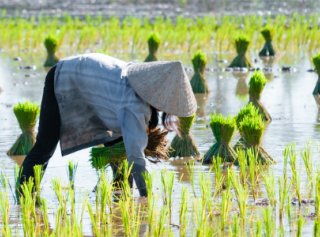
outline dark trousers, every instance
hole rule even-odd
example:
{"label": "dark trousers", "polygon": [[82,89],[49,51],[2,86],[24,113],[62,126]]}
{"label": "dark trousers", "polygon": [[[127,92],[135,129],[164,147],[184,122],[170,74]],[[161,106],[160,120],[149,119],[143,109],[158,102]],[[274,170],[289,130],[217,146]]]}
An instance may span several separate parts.
{"label": "dark trousers", "polygon": [[30,177],[34,177],[34,173],[33,168],[36,165],[42,165],[44,172],[46,168],[49,160],[53,155],[60,137],[60,115],[58,106],[54,91],[54,82],[55,66],[48,71],[45,81],[41,106],[40,114],[38,131],[35,144],[29,153],[26,157],[22,165],[21,170],[21,182],[27,181]]}

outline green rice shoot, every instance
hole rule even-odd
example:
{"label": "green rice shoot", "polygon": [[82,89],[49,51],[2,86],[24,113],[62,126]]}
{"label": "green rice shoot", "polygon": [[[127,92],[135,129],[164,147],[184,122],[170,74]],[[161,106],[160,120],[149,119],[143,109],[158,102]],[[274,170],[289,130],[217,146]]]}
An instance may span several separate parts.
{"label": "green rice shoot", "polygon": [[312,60],[315,67],[315,70],[318,75],[318,79],[316,83],[315,87],[313,91],[313,95],[316,96],[320,94],[320,54],[319,54],[315,56]]}
{"label": "green rice shoot", "polygon": [[180,134],[175,136],[172,141],[169,155],[172,157],[181,157],[198,156],[199,152],[192,135],[190,131],[191,128],[195,120],[196,116],[195,114],[189,117],[179,117],[179,132]]}
{"label": "green rice shoot", "polygon": [[194,70],[194,74],[190,82],[194,93],[208,93],[209,91],[207,82],[204,75],[205,72],[205,68],[207,64],[207,59],[205,55],[202,51],[199,51],[195,53],[192,59],[192,62]]}
{"label": "green rice shoot", "polygon": [[149,53],[145,61],[146,62],[158,61],[157,57],[157,53],[160,43],[160,38],[158,34],[157,33],[153,33],[148,37],[148,41],[147,39]]}
{"label": "green rice shoot", "polygon": [[272,44],[272,40],[274,32],[274,31],[270,26],[266,26],[266,27],[262,29],[261,33],[265,41],[264,47],[262,49],[259,53],[259,56],[266,57],[271,56],[275,56],[275,52]]}
{"label": "green rice shoot", "polygon": [[44,64],[44,67],[51,67],[55,65],[59,60],[57,56],[55,54],[57,50],[58,44],[58,43],[57,39],[52,36],[47,36],[44,41],[44,45],[47,51],[47,56],[46,60]]}
{"label": "green rice shoot", "polygon": [[237,53],[237,55],[233,60],[229,66],[230,67],[235,67],[246,68],[251,67],[251,63],[249,61],[246,57],[246,53],[248,49],[250,42],[247,36],[243,35],[240,35],[236,37],[234,43],[235,41],[235,46]]}
{"label": "green rice shoot", "polygon": [[264,120],[264,121],[269,122],[272,120],[270,115],[267,111],[263,105],[260,101],[260,97],[263,90],[266,84],[267,80],[263,73],[260,71],[255,71],[252,75],[249,82],[249,102],[250,102],[255,106],[256,106],[259,111],[259,112]]}
{"label": "green rice shoot", "polygon": [[244,139],[245,149],[245,150],[252,149],[253,149],[254,152],[258,153],[257,156],[258,161],[262,164],[269,164],[273,163],[273,159],[268,155],[260,145],[263,133],[264,133],[265,127],[264,121],[262,120],[261,116],[256,116],[254,117],[250,116],[246,116],[240,124],[239,130]]}
{"label": "green rice shoot", "polygon": [[20,127],[22,131],[22,134],[21,134],[13,145],[8,152],[8,155],[27,155],[32,148],[35,142],[35,137],[34,130],[40,111],[39,105],[36,103],[32,103],[28,101],[24,102],[22,102],[15,105],[13,109],[16,117],[18,121]]}
{"label": "green rice shoot", "polygon": [[212,146],[210,148],[205,154],[203,158],[203,164],[211,164],[215,158],[220,157],[223,162],[231,162],[233,163],[236,159],[236,153],[230,145],[231,140],[233,135],[236,128],[236,123],[234,118],[230,116],[225,117],[221,114],[213,114],[210,118],[210,126],[214,136],[217,142]]}

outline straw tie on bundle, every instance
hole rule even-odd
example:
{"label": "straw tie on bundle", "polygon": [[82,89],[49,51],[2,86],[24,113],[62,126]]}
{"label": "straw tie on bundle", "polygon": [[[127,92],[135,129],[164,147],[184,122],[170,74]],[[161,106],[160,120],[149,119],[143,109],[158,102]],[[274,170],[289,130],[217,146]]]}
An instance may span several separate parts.
{"label": "straw tie on bundle", "polygon": [[32,148],[35,142],[35,135],[34,130],[36,123],[40,110],[39,105],[35,103],[34,104],[30,102],[22,102],[24,103],[19,103],[14,106],[14,112],[17,119],[20,127],[22,131],[22,133],[10,149],[7,154],[10,155],[27,155]]}
{"label": "straw tie on bundle", "polygon": [[57,49],[58,43],[56,39],[51,36],[49,36],[45,39],[44,44],[44,45],[47,51],[47,56],[46,60],[44,64],[44,67],[51,67],[55,65],[59,60],[55,54]]}
{"label": "straw tie on bundle", "polygon": [[263,120],[267,122],[271,122],[271,120],[272,120],[270,115],[267,111],[263,105],[260,101],[260,97],[261,93],[264,88],[267,81],[263,73],[259,71],[255,71],[251,77],[250,79],[249,86],[249,103],[251,102],[254,106],[258,108],[259,112],[261,115]]}
{"label": "straw tie on bundle", "polygon": [[212,145],[203,158],[203,164],[210,164],[213,162],[212,160],[218,157],[221,157],[223,162],[231,162],[233,163],[236,159],[236,153],[230,145],[230,142],[234,133],[236,126],[234,118],[229,116],[225,117],[221,114],[215,114],[211,116],[210,126],[216,140],[216,143]]}
{"label": "straw tie on bundle", "polygon": [[239,127],[240,133],[243,136],[244,140],[244,150],[252,149],[254,151],[257,158],[257,162],[261,164],[271,164],[275,162],[261,146],[260,147],[261,140],[265,127],[264,121],[262,120],[261,116],[246,116],[240,123]]}
{"label": "straw tie on bundle", "polygon": [[198,156],[199,152],[191,133],[190,130],[195,119],[195,115],[193,115],[189,117],[179,117],[179,132],[180,134],[175,136],[171,143],[171,146],[170,157],[177,157]]}
{"label": "straw tie on bundle", "polygon": [[262,36],[264,37],[265,41],[264,47],[262,49],[259,53],[259,56],[263,57],[274,56],[275,56],[275,52],[272,44],[273,30],[269,27],[265,27],[261,32]]}
{"label": "straw tie on bundle", "polygon": [[145,58],[145,62],[157,61],[157,54],[156,56],[160,43],[160,38],[157,33],[152,33],[149,37],[147,43],[148,41],[148,47],[149,53],[146,59]]}
{"label": "straw tie on bundle", "polygon": [[204,53],[200,51],[199,51],[195,53],[192,59],[192,62],[194,70],[194,74],[190,82],[194,93],[208,93],[209,91],[207,82],[204,75],[205,69],[207,62],[207,61],[206,57]]}
{"label": "straw tie on bundle", "polygon": [[242,68],[251,67],[251,65],[249,61],[246,57],[246,53],[249,45],[250,43],[249,39],[245,36],[238,36],[235,40],[235,45],[237,53],[238,54],[233,60],[229,66],[230,67],[238,67]]}
{"label": "straw tie on bundle", "polygon": [[313,91],[313,95],[319,107],[320,105],[320,54],[319,54],[313,58],[313,63],[315,67],[315,70],[318,76],[318,79],[316,83],[315,87]]}

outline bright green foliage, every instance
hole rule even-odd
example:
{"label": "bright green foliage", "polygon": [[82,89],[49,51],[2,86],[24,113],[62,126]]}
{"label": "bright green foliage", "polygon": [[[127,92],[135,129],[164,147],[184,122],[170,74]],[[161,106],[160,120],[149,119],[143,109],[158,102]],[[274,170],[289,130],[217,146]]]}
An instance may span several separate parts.
{"label": "bright green foliage", "polygon": [[245,55],[247,51],[248,47],[250,43],[249,39],[245,36],[243,35],[239,35],[241,36],[236,37],[235,41],[235,45],[237,53],[238,54],[234,59],[229,66],[230,67],[251,67],[251,65]]}
{"label": "bright green foliage", "polygon": [[235,119],[229,116],[225,117],[220,114],[212,114],[211,117],[210,126],[217,142],[212,146],[210,148],[204,156],[203,163],[207,164],[212,163],[212,158],[220,156],[224,162],[234,162],[236,159],[236,154],[232,147],[229,144],[236,128],[236,124]]}
{"label": "bright green foliage", "polygon": [[263,49],[259,52],[259,56],[265,57],[268,56],[275,56],[275,52],[272,43],[273,33],[273,29],[271,27],[267,26],[261,31],[261,33],[265,40],[265,43]]}
{"label": "bright green foliage", "polygon": [[17,119],[20,127],[22,131],[22,133],[8,152],[8,155],[26,155],[31,149],[32,148],[35,141],[34,129],[40,110],[38,104],[29,102],[27,101],[28,102],[19,103],[14,106],[14,112]]}
{"label": "bright green foliage", "polygon": [[158,34],[156,33],[152,33],[148,38],[148,45],[149,53],[146,59],[145,58],[145,62],[157,61],[158,60],[156,54],[158,50],[160,43],[160,38]]}
{"label": "bright green foliage", "polygon": [[264,88],[267,81],[267,80],[262,72],[258,71],[255,71],[251,77],[250,79],[249,86],[249,102],[251,102],[258,110],[264,121],[269,122],[272,120],[270,115],[263,105],[260,101],[260,97],[261,93]]}
{"label": "bright green foliage", "polygon": [[267,81],[267,80],[264,75],[261,71],[255,71],[251,77],[250,79],[249,86],[249,95],[255,99],[259,100],[260,99],[260,95]]}
{"label": "bright green foliage", "polygon": [[45,67],[51,67],[55,65],[59,60],[55,55],[58,46],[58,42],[57,39],[51,36],[47,36],[44,41],[44,45],[47,51],[47,58],[44,64]]}
{"label": "bright green foliage", "polygon": [[318,75],[318,80],[315,87],[313,91],[313,95],[319,95],[320,93],[320,54],[319,54],[314,57],[313,58],[312,60],[315,67],[316,72]]}
{"label": "bright green foliage", "polygon": [[240,127],[240,123],[242,122],[244,118],[250,116],[248,117],[253,117],[260,116],[259,113],[258,109],[251,103],[249,103],[241,109],[235,118],[236,124],[238,128]]}
{"label": "bright green foliage", "polygon": [[199,152],[191,133],[190,130],[195,119],[195,114],[189,117],[179,117],[179,132],[180,134],[175,136],[171,143],[170,154],[168,154],[172,157],[176,157],[177,156],[182,157],[191,156],[195,156],[199,155]]}
{"label": "bright green foliage", "polygon": [[265,125],[261,117],[245,117],[241,123],[239,129],[244,138],[247,143],[253,146],[259,146],[265,127]]}
{"label": "bright green foliage", "polygon": [[122,161],[126,159],[126,154],[125,147],[123,142],[119,142],[109,147],[93,147],[91,150],[91,156],[90,160],[92,167],[96,169],[98,171],[103,169],[109,164],[113,162],[117,163]]}
{"label": "bright green foliage", "polygon": [[208,85],[206,80],[204,76],[205,68],[207,63],[207,59],[205,55],[202,51],[199,51],[195,53],[192,59],[192,62],[194,70],[194,74],[190,82],[194,93],[208,93]]}

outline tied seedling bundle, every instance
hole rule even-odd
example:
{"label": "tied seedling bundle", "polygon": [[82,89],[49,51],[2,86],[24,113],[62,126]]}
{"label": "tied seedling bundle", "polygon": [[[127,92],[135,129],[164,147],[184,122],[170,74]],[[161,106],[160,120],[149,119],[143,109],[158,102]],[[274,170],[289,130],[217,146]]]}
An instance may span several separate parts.
{"label": "tied seedling bundle", "polygon": [[271,164],[275,162],[273,160],[268,154],[260,145],[262,137],[265,127],[264,121],[262,120],[261,116],[246,116],[242,121],[239,126],[239,128],[240,132],[244,139],[244,150],[252,149],[254,152],[256,156],[257,161],[261,164]]}
{"label": "tied seedling bundle", "polygon": [[251,67],[251,65],[249,61],[246,57],[246,53],[249,45],[250,43],[249,39],[245,36],[243,35],[239,35],[235,40],[235,45],[237,53],[237,55],[233,60],[229,66],[230,67],[237,67],[244,68]]}
{"label": "tied seedling bundle", "polygon": [[170,157],[177,157],[198,156],[199,152],[191,133],[190,130],[195,119],[195,114],[189,117],[179,117],[179,132],[180,134],[175,136],[171,143],[170,153]]}
{"label": "tied seedling bundle", "polygon": [[233,163],[236,159],[236,153],[230,145],[231,140],[233,135],[236,128],[236,124],[234,118],[229,116],[225,117],[221,114],[215,114],[211,116],[210,126],[216,140],[216,143],[212,145],[203,158],[203,164],[209,164],[213,163],[213,159],[218,158],[216,157],[221,157],[223,162],[229,162]]}
{"label": "tied seedling bundle", "polygon": [[259,57],[260,55],[262,57],[275,56],[275,52],[272,43],[273,33],[273,29],[267,26],[261,32],[262,35],[265,41],[264,47],[262,49],[259,53]]}
{"label": "tied seedling bundle", "polygon": [[258,110],[253,104],[249,102],[246,106],[241,109],[235,118],[236,125],[240,132],[241,137],[234,147],[235,150],[240,149],[244,149],[244,139],[239,128],[242,121],[247,117],[260,117],[261,119],[261,116]]}
{"label": "tied seedling bundle", "polygon": [[28,102],[19,103],[14,106],[14,113],[18,121],[20,127],[22,131],[22,134],[21,134],[13,145],[8,152],[8,155],[27,155],[32,148],[35,142],[35,135],[34,130],[36,123],[40,110],[39,105],[35,103],[33,103],[26,101]]}
{"label": "tied seedling bundle", "polygon": [[145,62],[157,61],[157,54],[156,56],[160,43],[160,38],[157,33],[152,33],[147,40],[149,53],[146,59],[145,58]]}
{"label": "tied seedling bundle", "polygon": [[51,36],[49,36],[45,39],[44,44],[44,45],[47,51],[47,56],[46,60],[44,64],[44,67],[51,67],[55,65],[59,60],[57,56],[55,55],[58,45],[58,40]]}
{"label": "tied seedling bundle", "polygon": [[270,115],[267,111],[263,105],[260,101],[260,99],[261,93],[264,88],[267,81],[263,73],[259,71],[255,71],[251,77],[250,79],[249,86],[249,103],[251,102],[258,110],[264,121],[269,122],[272,120]]}
{"label": "tied seedling bundle", "polygon": [[194,70],[194,74],[190,82],[194,93],[208,93],[208,85],[204,75],[205,71],[205,66],[206,68],[207,61],[206,57],[204,53],[200,51],[199,51],[195,53],[192,59],[192,62]]}
{"label": "tied seedling bundle", "polygon": [[317,82],[313,91],[313,95],[319,107],[320,105],[320,54],[319,54],[313,58],[313,63],[315,67],[315,70],[318,76],[318,78]]}

